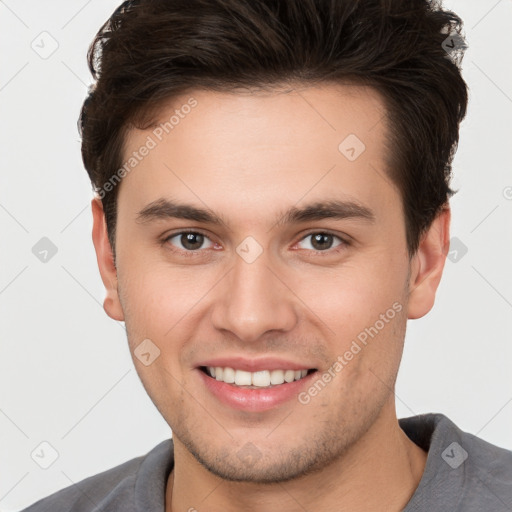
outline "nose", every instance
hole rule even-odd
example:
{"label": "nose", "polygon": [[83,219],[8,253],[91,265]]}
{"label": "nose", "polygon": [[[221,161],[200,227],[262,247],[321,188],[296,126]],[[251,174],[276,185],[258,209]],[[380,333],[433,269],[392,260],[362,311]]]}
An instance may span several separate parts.
{"label": "nose", "polygon": [[276,265],[271,262],[267,251],[263,251],[255,261],[249,262],[235,253],[233,267],[215,289],[217,294],[212,315],[212,321],[215,328],[222,331],[229,331],[235,335],[242,341],[249,343],[256,341],[269,331],[291,331],[297,323],[297,317],[296,306],[298,302],[285,276],[280,273]]}

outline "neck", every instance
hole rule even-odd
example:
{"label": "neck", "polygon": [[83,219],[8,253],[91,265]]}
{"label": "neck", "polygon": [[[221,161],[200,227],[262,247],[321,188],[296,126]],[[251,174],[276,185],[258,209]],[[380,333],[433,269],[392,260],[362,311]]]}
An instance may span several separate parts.
{"label": "neck", "polygon": [[409,501],[421,480],[428,454],[410,440],[399,426],[394,406],[394,394],[393,401],[388,402],[377,419],[369,429],[335,461],[321,470],[284,483],[264,484],[226,481],[212,474],[199,464],[178,440],[174,439],[174,468],[168,479],[166,494],[166,512],[206,510],[213,512],[233,512],[246,509],[256,512],[264,512],[278,507],[281,512],[297,511],[297,507],[308,510],[365,512],[371,510],[401,511]]}

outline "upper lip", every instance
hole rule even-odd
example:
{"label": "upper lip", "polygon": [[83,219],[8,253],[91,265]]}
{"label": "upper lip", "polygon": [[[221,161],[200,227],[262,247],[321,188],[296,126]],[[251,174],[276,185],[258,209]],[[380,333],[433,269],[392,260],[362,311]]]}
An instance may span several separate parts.
{"label": "upper lip", "polygon": [[229,367],[235,369],[253,372],[265,370],[276,370],[278,369],[287,370],[314,369],[311,365],[307,363],[296,362],[273,357],[268,357],[249,359],[242,357],[226,357],[222,358],[218,358],[205,360],[196,365],[199,367]]}

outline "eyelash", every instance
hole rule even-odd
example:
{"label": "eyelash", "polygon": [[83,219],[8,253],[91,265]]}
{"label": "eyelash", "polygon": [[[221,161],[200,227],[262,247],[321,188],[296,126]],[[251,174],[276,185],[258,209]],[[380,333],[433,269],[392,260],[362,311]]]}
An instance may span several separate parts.
{"label": "eyelash", "polygon": [[[316,255],[323,256],[335,254],[343,250],[352,244],[347,239],[329,231],[325,230],[318,230],[316,231],[312,231],[304,235],[299,241],[300,242],[310,236],[316,234],[320,234],[329,235],[339,239],[341,242],[338,246],[324,251],[311,250],[305,249],[307,251],[311,252]],[[172,233],[166,236],[162,241],[162,246],[168,244],[169,240],[179,235],[188,234],[200,234],[211,241],[207,234],[199,230],[185,230]],[[201,249],[193,251],[178,249],[172,247],[171,251],[173,252],[180,253],[186,257],[193,257],[198,255],[205,250]]]}

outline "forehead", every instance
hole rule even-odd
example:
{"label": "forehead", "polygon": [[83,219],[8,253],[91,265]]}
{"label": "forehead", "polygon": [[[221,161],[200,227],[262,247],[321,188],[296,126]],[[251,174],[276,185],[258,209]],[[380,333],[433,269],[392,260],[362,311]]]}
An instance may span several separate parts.
{"label": "forehead", "polygon": [[[339,197],[372,204],[377,211],[395,205],[399,193],[386,176],[386,144],[385,107],[380,95],[373,88],[350,85],[324,85],[276,91],[223,93],[213,91],[195,90],[172,99],[160,112],[157,122],[147,130],[130,129],[126,137],[123,164],[134,158],[133,153],[139,153],[136,164],[124,176],[118,202],[127,202],[138,210],[165,195],[218,211],[233,209],[242,220],[245,211],[247,222],[255,221],[254,213],[261,215],[276,203],[280,209],[283,204],[295,205],[304,198],[310,202],[328,195],[331,200],[338,192]],[[149,148],[141,158],[141,149],[145,146]]]}

